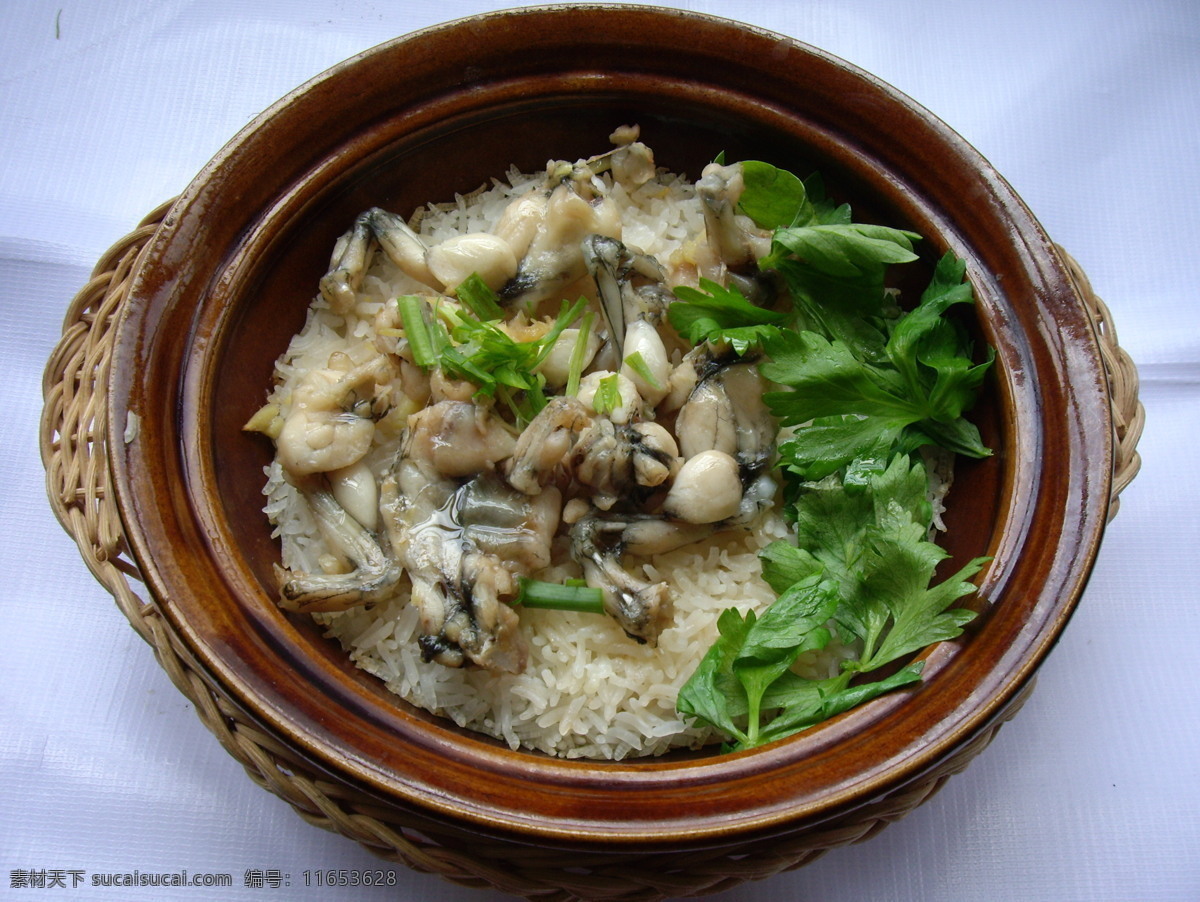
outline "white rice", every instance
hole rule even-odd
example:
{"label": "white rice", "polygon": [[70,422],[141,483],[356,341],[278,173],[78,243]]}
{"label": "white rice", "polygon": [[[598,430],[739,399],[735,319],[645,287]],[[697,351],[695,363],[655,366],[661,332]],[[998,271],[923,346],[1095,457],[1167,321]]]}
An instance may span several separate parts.
{"label": "white rice", "polygon": [[[408,602],[407,588],[376,608],[313,615],[348,652],[356,665],[380,678],[392,692],[411,703],[518,748],[532,749],[560,756],[611,759],[660,754],[672,748],[700,746],[717,738],[713,732],[687,722],[674,710],[678,693],[717,636],[716,618],[728,607],[761,611],[776,598],[761,577],[758,551],[788,533],[781,517],[772,514],[753,532],[739,531],[653,558],[644,565],[647,579],[666,581],[674,600],[674,624],[662,632],[656,648],[632,641],[610,617],[522,608],[519,616],[530,647],[528,666],[522,674],[497,674],[476,668],[455,669],[421,660],[417,611]],[[392,297],[422,290],[379,255],[363,286],[356,311],[336,317],[318,295],[311,307],[307,322],[278,363],[274,400],[286,411],[294,381],[309,368],[324,366],[335,349],[354,355],[375,337],[373,317]],[[607,186],[623,210],[623,242],[665,261],[703,234],[703,215],[689,183],[664,173],[630,195],[619,185]],[[267,469],[266,511],[281,542],[283,567],[317,571],[327,550],[302,496],[288,482],[277,463]],[[436,242],[453,234],[489,229],[507,202],[535,177],[514,173],[481,193],[421,211],[415,219],[421,234]],[[380,476],[395,452],[395,435],[380,427],[369,460]],[[551,580],[579,574],[568,561],[540,577]]]}

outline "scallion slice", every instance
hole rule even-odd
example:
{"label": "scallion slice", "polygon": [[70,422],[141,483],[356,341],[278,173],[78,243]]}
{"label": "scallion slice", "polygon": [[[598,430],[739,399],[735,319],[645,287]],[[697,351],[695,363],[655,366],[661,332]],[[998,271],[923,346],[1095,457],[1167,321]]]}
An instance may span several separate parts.
{"label": "scallion slice", "polygon": [[596,413],[602,416],[617,410],[622,404],[618,374],[614,373],[600,379],[592,402],[592,406]]}
{"label": "scallion slice", "polygon": [[499,303],[499,297],[483,280],[477,273],[474,273],[456,287],[455,292],[458,299],[481,321],[499,320],[503,318],[504,312]]}
{"label": "scallion slice", "polygon": [[538,608],[600,614],[604,613],[602,590],[590,587],[578,580],[570,580],[565,583],[554,583],[523,577],[519,581],[520,591],[514,604],[534,608]]}
{"label": "scallion slice", "polygon": [[657,390],[661,390],[663,387],[659,381],[649,368],[640,351],[634,351],[625,358],[624,363],[648,385]]}
{"label": "scallion slice", "polygon": [[569,362],[568,375],[565,391],[566,396],[574,397],[578,395],[584,362],[589,342],[592,325],[595,314],[589,311],[582,319]]}
{"label": "scallion slice", "polygon": [[397,298],[397,304],[405,334],[412,352],[414,362],[419,366],[428,367],[435,365],[438,361],[441,349],[435,345],[434,334],[426,317],[426,302],[417,295],[404,295]]}

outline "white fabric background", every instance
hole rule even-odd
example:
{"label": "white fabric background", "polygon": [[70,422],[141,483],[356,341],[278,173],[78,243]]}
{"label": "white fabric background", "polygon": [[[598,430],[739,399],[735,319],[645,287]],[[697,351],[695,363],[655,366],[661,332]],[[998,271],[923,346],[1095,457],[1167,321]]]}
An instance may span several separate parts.
{"label": "white fabric background", "polygon": [[[836,851],[804,869],[730,891],[719,898],[745,900],[1200,900],[1199,597],[1194,562],[1198,545],[1195,437],[1200,416],[1200,328],[1196,321],[1200,180],[1200,9],[1192,0],[1103,2],[912,0],[694,2],[678,6],[748,21],[823,47],[884,78],[937,113],[998,166],[1057,241],[1076,256],[1110,306],[1123,344],[1140,366],[1148,423],[1141,447],[1145,463],[1108,534],[1088,592],[1025,709],[975,762],[928,803],[866,844]],[[67,306],[99,255],[158,203],[177,194],[230,136],[278,96],[352,53],[434,22],[509,5],[475,0],[285,2],[281,0],[121,0],[104,2],[6,0],[0,7],[0,390],[6,419],[0,431],[0,521],[5,590],[0,594],[0,896],[8,898],[321,899],[334,894],[295,885],[305,868],[378,868],[379,861],[350,841],[307,825],[285,804],[257,788],[206,731],[85,567],[46,503],[36,439],[42,372]],[[12,889],[12,871],[55,868],[102,872],[229,872],[235,886],[217,890]],[[496,896],[398,868],[398,889],[335,893],[343,899],[483,900]],[[293,874],[292,889],[244,887],[243,872],[254,867]]]}

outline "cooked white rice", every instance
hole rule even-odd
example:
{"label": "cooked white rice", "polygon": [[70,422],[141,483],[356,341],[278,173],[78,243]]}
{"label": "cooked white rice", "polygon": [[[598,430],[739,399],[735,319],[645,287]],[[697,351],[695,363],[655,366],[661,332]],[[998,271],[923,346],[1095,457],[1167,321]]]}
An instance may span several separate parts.
{"label": "cooked white rice", "polygon": [[[776,597],[760,576],[759,550],[788,533],[780,517],[771,515],[753,532],[739,531],[653,558],[644,565],[647,579],[667,582],[674,599],[674,625],[663,631],[655,648],[631,640],[612,618],[523,608],[519,617],[530,642],[528,668],[521,674],[498,674],[476,668],[457,669],[423,661],[417,643],[419,618],[404,589],[385,605],[333,614],[313,615],[348,652],[358,666],[380,678],[392,692],[411,703],[509,744],[561,756],[612,759],[659,754],[675,747],[697,747],[716,738],[712,732],[685,721],[675,710],[677,694],[717,635],[716,618],[724,608],[764,610]],[[359,306],[348,316],[335,316],[319,296],[311,306],[307,322],[278,363],[274,401],[286,410],[294,381],[309,368],[324,366],[334,349],[361,356],[375,337],[373,318],[396,295],[423,290],[379,254],[360,291]],[[662,174],[630,195],[619,184],[607,187],[623,208],[623,243],[664,260],[688,252],[688,244],[703,234],[703,217],[692,187],[678,176]],[[318,572],[328,552],[302,497],[275,463],[268,470],[266,512],[276,527],[285,567]],[[513,173],[481,193],[420,211],[418,232],[433,240],[490,228],[506,203],[536,177]],[[394,454],[403,411],[392,422],[380,422],[369,462],[380,476]],[[579,575],[569,561],[540,577],[553,580]]]}

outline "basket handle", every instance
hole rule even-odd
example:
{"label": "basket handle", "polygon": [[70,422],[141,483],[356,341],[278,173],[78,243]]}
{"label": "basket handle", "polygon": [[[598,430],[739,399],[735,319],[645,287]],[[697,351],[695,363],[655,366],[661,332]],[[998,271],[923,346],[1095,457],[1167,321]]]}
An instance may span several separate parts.
{"label": "basket handle", "polygon": [[44,370],[42,386],[44,405],[40,426],[40,447],[50,505],[63,528],[76,541],[86,566],[114,598],[139,635],[151,642],[151,631],[143,616],[148,606],[131,590],[130,581],[143,579],[128,550],[113,495],[105,438],[107,423],[107,386],[115,324],[143,253],[173,203],[168,201],[149,213],[133,231],[116,242],[98,261],[87,284],[79,291],[67,309],[60,338]]}
{"label": "basket handle", "polygon": [[1108,521],[1112,521],[1119,509],[1120,495],[1131,483],[1140,470],[1141,460],[1137,447],[1144,428],[1145,412],[1139,397],[1139,379],[1136,367],[1129,354],[1119,345],[1117,333],[1107,306],[1096,294],[1086,274],[1076,260],[1060,246],[1056,246],[1095,326],[1102,360],[1108,378],[1114,431],[1114,468]]}

